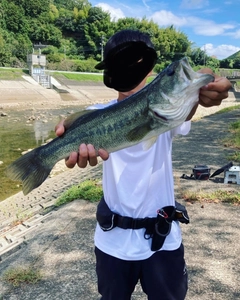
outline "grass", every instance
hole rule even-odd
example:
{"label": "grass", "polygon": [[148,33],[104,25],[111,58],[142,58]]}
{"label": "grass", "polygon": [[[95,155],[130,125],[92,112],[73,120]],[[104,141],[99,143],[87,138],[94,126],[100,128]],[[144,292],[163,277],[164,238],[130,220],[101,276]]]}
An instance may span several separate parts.
{"label": "grass", "polygon": [[240,205],[240,192],[236,191],[232,191],[218,190],[211,193],[198,192],[186,191],[182,194],[183,199],[188,202],[199,202],[222,203],[226,203],[231,204]]}
{"label": "grass", "polygon": [[223,141],[225,147],[236,149],[236,151],[232,154],[228,156],[228,159],[233,161],[237,163],[240,163],[240,120],[237,120],[237,121],[230,123],[228,129],[230,133],[230,137],[225,138]]}
{"label": "grass", "polygon": [[[87,180],[76,186],[73,186],[62,194],[56,201],[55,205],[58,206],[65,204],[77,199],[81,199],[88,200],[92,202],[99,201],[103,195],[102,188],[98,180]],[[185,201],[190,202],[199,202],[226,203],[231,204],[240,205],[240,192],[234,191],[218,190],[210,193],[187,191],[182,192],[182,197]]]}
{"label": "grass", "polygon": [[39,271],[34,269],[30,267],[29,268],[25,268],[17,267],[19,268],[14,268],[10,269],[3,274],[3,280],[7,282],[15,287],[17,287],[23,284],[34,284],[40,280],[41,280],[42,277]]}
{"label": "grass", "polygon": [[[236,149],[236,151],[232,154],[227,157],[227,159],[233,161],[237,163],[240,163],[240,120],[236,120],[238,121],[232,122],[230,123],[228,129],[230,136],[225,138],[222,142],[223,142],[224,146],[229,148]],[[236,105],[236,106],[227,107],[215,113],[217,114],[229,112],[240,108],[240,105]]]}
{"label": "grass", "polygon": [[54,78],[58,79],[58,78],[60,79],[64,77],[70,80],[79,81],[84,81],[97,82],[101,82],[103,81],[103,77],[102,74],[88,74],[74,73],[56,72],[51,72],[51,74]]}
{"label": "grass", "polygon": [[0,80],[18,80],[22,79],[22,76],[28,74],[28,70],[15,68],[11,68],[7,69],[3,68],[0,68]]}
{"label": "grass", "polygon": [[57,206],[59,206],[70,202],[77,199],[81,199],[88,200],[92,202],[99,201],[103,195],[102,187],[100,182],[98,181],[100,180],[87,180],[82,182],[78,185],[75,185],[70,188],[63,193],[57,200],[55,204]]}
{"label": "grass", "polygon": [[219,114],[229,112],[240,108],[240,105],[234,105],[236,106],[232,106],[224,108],[216,112],[215,114]]}
{"label": "grass", "polygon": [[[103,82],[103,76],[104,75],[95,73],[91,74],[75,73],[61,72],[51,72],[51,75],[55,77],[54,78],[58,79],[59,78],[60,80],[64,77],[70,80],[80,81],[97,82]],[[147,78],[147,83],[150,83],[155,77],[154,75]]]}
{"label": "grass", "polygon": [[[103,76],[100,72],[99,74],[95,73],[89,74],[85,73],[69,72],[55,72],[53,71],[49,73],[57,79],[66,78],[70,80],[78,81],[93,82],[103,82]],[[0,68],[0,80],[17,80],[21,79],[22,76],[28,74],[29,76],[29,71],[25,69],[11,68],[7,69],[3,68]],[[147,78],[147,83],[151,82],[154,78],[156,76],[151,76]],[[47,73],[50,70],[46,70]]]}
{"label": "grass", "polygon": [[227,159],[233,161],[237,163],[240,163],[240,151],[238,151],[234,152],[231,156],[230,154],[227,158],[229,158]]}

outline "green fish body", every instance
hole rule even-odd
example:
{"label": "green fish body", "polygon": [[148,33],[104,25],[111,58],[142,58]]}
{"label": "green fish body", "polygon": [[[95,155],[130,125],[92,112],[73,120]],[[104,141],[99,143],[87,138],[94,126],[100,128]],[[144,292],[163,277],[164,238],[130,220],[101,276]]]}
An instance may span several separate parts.
{"label": "green fish body", "polygon": [[143,148],[148,149],[155,141],[160,134],[178,126],[185,121],[194,106],[198,103],[199,89],[215,79],[211,74],[202,74],[193,71],[185,57],[181,60],[173,63],[159,74],[152,82],[136,93],[124,100],[103,109],[95,110],[90,110],[78,117],[75,115],[72,119],[67,121],[70,125],[63,135],[54,139],[49,143],[39,147],[27,153],[12,163],[7,169],[7,175],[13,180],[18,180],[22,181],[23,191],[25,195],[42,184],[48,176],[55,164],[62,159],[68,157],[71,152],[78,151],[80,144],[84,143],[89,144],[93,144],[96,150],[102,148],[106,150],[110,153],[136,144],[143,141]]}

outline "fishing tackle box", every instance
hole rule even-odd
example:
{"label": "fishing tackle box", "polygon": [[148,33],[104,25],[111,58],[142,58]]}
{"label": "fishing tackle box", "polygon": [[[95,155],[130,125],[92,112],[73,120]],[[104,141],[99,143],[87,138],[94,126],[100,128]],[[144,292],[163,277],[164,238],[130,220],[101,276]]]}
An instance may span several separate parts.
{"label": "fishing tackle box", "polygon": [[207,167],[209,166],[203,165],[195,165],[193,169],[192,170],[193,173],[192,174],[193,177],[198,180],[208,180],[210,176],[210,168]]}

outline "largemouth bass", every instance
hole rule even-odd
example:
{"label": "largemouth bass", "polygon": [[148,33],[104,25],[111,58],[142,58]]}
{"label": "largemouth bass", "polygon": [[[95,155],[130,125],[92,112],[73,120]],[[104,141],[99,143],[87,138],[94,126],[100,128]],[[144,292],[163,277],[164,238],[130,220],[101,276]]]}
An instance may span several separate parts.
{"label": "largemouth bass", "polygon": [[7,169],[7,175],[13,180],[18,180],[22,181],[22,188],[25,195],[42,184],[46,179],[56,163],[62,159],[68,157],[71,152],[78,151],[80,143],[93,144],[96,150],[101,148],[105,149],[110,153],[136,144],[143,141],[143,146],[146,151],[156,140],[159,135],[179,125],[184,122],[194,106],[197,104],[199,96],[199,89],[215,79],[211,74],[202,74],[193,71],[186,58],[181,60],[174,62],[161,72],[157,76],[152,82],[136,93],[122,101],[102,109],[92,111],[90,110],[68,122],[71,123],[70,127],[66,130],[63,136],[55,138],[49,143],[39,147],[27,153],[12,163]]}

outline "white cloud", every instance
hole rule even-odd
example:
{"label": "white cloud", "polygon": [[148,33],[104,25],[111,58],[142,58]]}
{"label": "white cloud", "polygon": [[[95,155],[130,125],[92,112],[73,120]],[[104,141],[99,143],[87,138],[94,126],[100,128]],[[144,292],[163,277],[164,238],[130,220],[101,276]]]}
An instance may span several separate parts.
{"label": "white cloud", "polygon": [[227,33],[226,35],[230,36],[235,39],[240,39],[240,29],[234,32]]}
{"label": "white cloud", "polygon": [[211,56],[215,56],[219,59],[223,59],[226,58],[240,50],[240,47],[238,47],[231,45],[224,45],[226,44],[219,45],[215,47],[214,46],[213,44],[206,44],[200,48],[205,51],[206,51],[207,55]]}
{"label": "white cloud", "polygon": [[111,20],[117,20],[121,18],[125,18],[125,16],[121,9],[119,8],[115,8],[106,3],[99,3],[95,6],[100,7],[101,7],[103,11],[110,13]]}
{"label": "white cloud", "polygon": [[162,10],[157,12],[156,12],[149,18],[151,19],[155,22],[161,26],[168,26],[173,25],[178,27],[182,26],[187,25],[187,19],[183,17],[178,17],[171,12],[170,11]]}
{"label": "white cloud", "polygon": [[218,24],[211,20],[208,20],[195,17],[179,17],[173,14],[171,11],[161,10],[162,11],[155,12],[150,18],[161,26],[168,26],[173,25],[177,27],[191,27],[195,33],[199,35],[210,36],[215,36],[223,34],[228,30],[230,29],[234,29],[235,26],[230,24]]}
{"label": "white cloud", "polygon": [[192,23],[193,29],[196,34],[207,36],[215,36],[224,34],[227,30],[232,29],[234,29],[235,26],[230,24],[216,24],[215,22],[207,20],[196,19],[191,22],[191,18],[189,18],[189,22]]}

